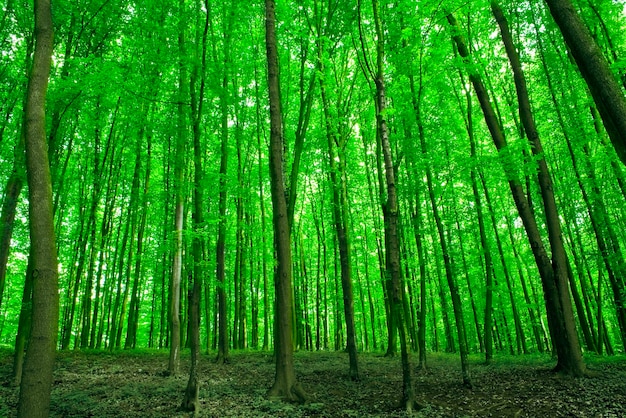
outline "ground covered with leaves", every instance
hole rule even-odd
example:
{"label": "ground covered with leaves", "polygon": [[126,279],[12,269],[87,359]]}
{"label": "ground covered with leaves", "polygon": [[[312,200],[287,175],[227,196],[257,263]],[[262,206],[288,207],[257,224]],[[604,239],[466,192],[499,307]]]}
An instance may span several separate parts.
{"label": "ground covered with leaves", "polygon": [[[498,357],[487,367],[477,355],[472,360],[473,389],[462,387],[459,361],[455,355],[429,355],[427,370],[414,371],[417,400],[423,407],[413,415],[422,417],[626,417],[626,357],[597,358],[587,356],[586,360],[595,377],[575,379],[563,377],[549,371],[554,361],[545,356]],[[296,353],[296,367],[299,381],[310,397],[306,404],[297,405],[268,400],[265,395],[273,380],[274,367],[271,353],[257,352],[233,352],[231,364],[217,366],[212,361],[214,355],[203,355],[200,368],[202,417],[399,417],[407,415],[398,406],[401,388],[400,358],[387,358],[374,354],[361,354],[360,359],[361,380],[353,383],[347,379],[348,354],[332,352]],[[178,410],[186,383],[189,355],[183,354],[180,376],[172,377],[165,374],[168,356],[166,351],[131,351],[117,352],[73,351],[59,353],[55,370],[51,410],[51,417],[185,417],[189,415]],[[11,381],[12,352],[5,350],[0,352],[0,417],[16,416],[18,390]]]}

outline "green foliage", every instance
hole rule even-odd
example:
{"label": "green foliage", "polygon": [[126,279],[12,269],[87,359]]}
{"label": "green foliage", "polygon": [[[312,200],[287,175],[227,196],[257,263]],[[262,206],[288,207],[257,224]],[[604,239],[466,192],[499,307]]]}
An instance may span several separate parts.
{"label": "green foliage", "polygon": [[[204,224],[193,229],[194,172],[191,141],[185,146],[182,321],[187,319],[189,282],[193,269],[191,241],[199,237],[203,243],[202,344],[211,349],[215,338],[216,247],[219,210],[222,103],[226,103],[229,160],[226,179],[226,289],[231,343],[240,329],[247,348],[259,348],[267,329],[269,347],[273,345],[273,261],[267,139],[269,135],[263,12],[261,2],[209,2],[185,1],[183,12],[159,2],[101,4],[61,1],[55,5],[56,41],[47,115],[60,265],[61,327],[68,329],[69,349],[79,345],[87,316],[92,320],[88,346],[110,349],[114,325],[125,342],[134,277],[138,278],[137,348],[166,348],[168,336],[167,311],[174,239],[174,153],[178,128],[192,139],[191,72],[203,72],[206,81],[200,129]],[[546,322],[541,286],[529,246],[506,181],[513,178],[525,187],[543,233],[545,228],[536,179],[537,156],[532,156],[521,128],[513,80],[497,28],[485,3],[446,2],[445,7],[459,18],[459,31],[472,47],[472,60],[462,60],[452,47],[451,31],[437,2],[382,2],[385,33],[387,107],[383,114],[389,126],[399,193],[404,276],[413,328],[417,328],[421,281],[416,232],[424,244],[427,349],[443,351],[451,323],[446,317],[449,295],[440,288],[442,252],[428,199],[427,168],[433,173],[433,194],[442,219],[467,322],[471,327],[469,346],[479,352],[485,305],[485,264],[479,238],[472,172],[477,176],[496,282],[493,286],[497,352],[508,352],[522,338],[533,353],[548,336],[530,317]],[[292,230],[298,348],[309,349],[341,347],[344,340],[342,304],[326,134],[326,111],[345,163],[359,350],[381,351],[386,348],[384,224],[379,200],[384,191],[373,91],[366,75],[373,63],[375,34],[370,3],[362,2],[360,33],[355,3],[307,0],[277,2],[286,173],[293,167],[297,134],[303,141]],[[624,350],[613,297],[590,213],[601,203],[608,209],[603,225],[614,225],[613,245],[622,248],[625,244],[623,172],[601,126],[595,126],[590,97],[542,3],[503,1],[526,73],[535,117],[554,182],[562,223],[572,229],[566,240],[579,292],[591,327],[597,332],[598,310],[602,308],[610,345],[618,352]],[[21,130],[28,46],[32,30],[31,6],[21,1],[8,3],[0,15],[1,62],[0,111],[0,184],[7,184]],[[29,244],[26,194],[20,194],[0,315],[0,345],[12,346],[17,330]],[[626,71],[623,2],[580,2],[580,11],[620,77]],[[509,146],[496,153],[467,75],[482,76]],[[98,400],[80,392],[68,395],[58,403],[82,404],[86,415]],[[204,13],[210,12],[206,68],[200,68]],[[288,414],[287,406],[259,401],[263,412]],[[523,329],[515,331],[511,300],[516,304]],[[327,87],[328,110],[321,103],[320,79]],[[184,52],[178,48],[179,21],[186,35]],[[470,157],[469,134],[476,140],[476,157]],[[231,42],[231,58],[225,62],[224,43]],[[179,85],[180,62],[186,72],[183,89]],[[608,264],[618,265],[618,251]],[[592,197],[586,204],[581,187]],[[312,415],[320,405],[308,404]],[[598,298],[598,277],[604,283]],[[137,251],[140,233],[144,250]],[[180,105],[183,126],[177,120]],[[359,410],[347,408],[346,416]],[[223,86],[226,70],[230,81]]]}

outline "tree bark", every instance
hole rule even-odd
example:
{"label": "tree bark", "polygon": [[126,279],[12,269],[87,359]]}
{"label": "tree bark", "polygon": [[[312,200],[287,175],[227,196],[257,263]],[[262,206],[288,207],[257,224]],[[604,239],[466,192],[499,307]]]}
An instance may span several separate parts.
{"label": "tree bark", "polygon": [[[185,72],[184,64],[185,56],[184,24],[181,16],[178,31],[179,61],[179,85],[181,101],[178,105],[176,146],[175,151],[174,185],[176,197],[175,202],[174,227],[174,253],[172,271],[170,282],[170,299],[169,310],[170,332],[170,351],[168,369],[169,375],[177,375],[179,371],[181,341],[180,310],[180,292],[182,269],[183,237],[182,233],[183,227],[183,217],[185,197],[183,192],[185,165],[184,161],[185,155],[185,114],[183,102],[184,98]],[[184,6],[184,0],[179,0],[179,9],[181,14]]]}
{"label": "tree bark", "polygon": [[275,0],[265,0],[266,36],[266,49],[268,65],[268,80],[270,119],[270,161],[271,191],[273,211],[274,244],[277,261],[274,278],[275,282],[275,367],[275,381],[268,393],[269,397],[289,401],[302,402],[306,401],[306,395],[296,379],[293,350],[293,336],[292,265],[290,231],[286,194],[283,158],[282,119],[279,90],[279,71],[276,32]]}
{"label": "tree bark", "polygon": [[53,27],[50,0],[35,0],[35,35],[36,39],[35,52],[27,92],[25,119],[25,137],[27,180],[29,188],[29,211],[32,266],[33,290],[32,323],[28,349],[24,363],[18,407],[18,417],[35,418],[48,416],[57,338],[59,307],[58,284],[58,263],[53,220],[51,177],[47,152],[45,128],[45,104],[53,45]]}
{"label": "tree bark", "polygon": [[606,130],[617,153],[622,162],[626,165],[626,98],[607,61],[597,43],[575,9],[571,0],[545,0],[555,21],[559,27],[567,45],[581,73],[587,84],[601,116]]}

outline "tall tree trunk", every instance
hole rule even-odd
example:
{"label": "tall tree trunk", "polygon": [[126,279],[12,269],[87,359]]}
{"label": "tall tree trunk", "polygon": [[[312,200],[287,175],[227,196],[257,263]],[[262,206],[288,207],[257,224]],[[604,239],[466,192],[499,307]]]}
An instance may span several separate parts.
{"label": "tall tree trunk", "polygon": [[[143,253],[143,240],[147,218],[149,199],[149,192],[151,168],[151,158],[152,134],[148,133],[146,136],[147,149],[145,174],[141,207],[141,212],[137,234],[137,245],[135,257],[135,262],[133,282],[131,293],[127,330],[127,335],[125,343],[125,348],[135,348],[136,346],[138,324],[141,293],[141,272]],[[141,150],[138,146],[137,152],[140,159],[141,157]],[[138,138],[144,137],[142,132]],[[138,189],[135,193],[139,193]],[[136,210],[139,211],[139,206]]]}
{"label": "tall tree trunk", "polygon": [[[78,260],[76,264],[76,270],[70,270],[74,275],[74,279],[68,287],[68,298],[65,310],[64,315],[61,343],[61,349],[68,349],[71,341],[72,330],[81,280],[83,274],[85,263],[85,258],[87,254],[87,237],[89,230],[85,231],[85,225],[92,225],[89,221],[89,215],[85,216],[84,210],[81,209],[81,214],[80,226],[78,239],[76,247],[77,252],[76,256]],[[81,188],[81,208],[83,207],[84,188]]]}
{"label": "tall tree trunk", "polygon": [[178,106],[177,128],[174,175],[175,189],[174,240],[174,253],[170,286],[169,320],[170,324],[170,351],[168,369],[169,375],[177,375],[179,371],[181,341],[180,340],[180,292],[182,269],[183,237],[182,232],[183,228],[184,208],[185,197],[183,192],[184,180],[186,127],[185,112],[183,101],[187,98],[184,93],[185,77],[185,68],[183,62],[186,58],[185,53],[184,24],[182,14],[184,7],[184,0],[179,0],[179,10],[181,14],[178,31],[179,61],[179,76],[180,102]]}
{"label": "tall tree trunk", "polygon": [[626,165],[626,98],[623,90],[614,76],[609,64],[591,33],[575,9],[571,0],[545,0],[555,21],[559,27],[567,45],[581,73],[587,84],[601,116],[606,130],[620,159]]}
{"label": "tall tree trunk", "polygon": [[130,228],[130,222],[127,217],[124,222],[120,221],[118,232],[118,245],[122,224],[124,224],[124,231],[121,246],[116,245],[118,249],[113,263],[114,267],[117,263],[117,285],[115,301],[113,308],[112,316],[109,321],[110,325],[110,333],[108,328],[107,333],[109,336],[109,343],[108,347],[112,352],[118,344],[118,329],[119,323],[117,319],[120,309],[122,294],[122,289],[124,262],[124,257],[127,247]]}
{"label": "tall tree trunk", "polygon": [[296,379],[294,364],[292,329],[293,331],[292,271],[290,229],[286,196],[283,160],[282,118],[279,91],[279,79],[278,50],[276,34],[275,0],[265,0],[266,34],[266,47],[268,67],[268,79],[270,118],[270,159],[271,191],[273,210],[274,242],[277,264],[275,270],[275,355],[275,381],[268,394],[272,398],[302,402],[306,400],[306,395]]}
{"label": "tall tree trunk", "polygon": [[417,185],[415,187],[415,206],[411,205],[411,217],[418,256],[420,280],[420,297],[418,317],[418,342],[419,360],[418,369],[423,370],[426,368],[426,307],[426,262],[424,254],[424,244],[422,234],[423,226],[420,191]]}
{"label": "tall tree trunk", "polygon": [[[394,325],[398,332],[401,352],[402,376],[403,385],[401,402],[403,407],[410,413],[418,407],[415,398],[414,389],[411,375],[412,371],[407,335],[406,320],[403,305],[404,289],[400,256],[400,240],[398,228],[399,209],[398,205],[396,176],[393,161],[387,121],[387,101],[384,74],[384,31],[380,14],[380,6],[377,0],[372,0],[372,5],[376,35],[376,67],[368,73],[376,87],[375,97],[377,134],[380,140],[384,165],[384,172],[386,192],[386,198],[381,200],[385,227],[384,229],[386,256],[385,264],[387,280],[390,284],[392,317]],[[359,20],[361,18],[359,0]],[[381,182],[381,193],[383,186]]]}
{"label": "tall tree trunk", "polygon": [[94,147],[93,178],[92,193],[88,218],[88,223],[89,241],[88,245],[89,251],[89,263],[87,269],[87,273],[86,282],[81,305],[81,315],[80,348],[87,348],[89,343],[91,320],[92,291],[93,287],[95,262],[97,258],[96,237],[97,234],[96,221],[97,212],[100,201],[103,183],[101,177],[103,162],[101,158],[102,151],[101,146],[101,131],[99,126],[100,112],[100,96],[96,100],[95,110],[96,115],[94,134]]}
{"label": "tall tree trunk", "polygon": [[[319,78],[319,82],[322,99],[328,149],[333,201],[333,217],[339,250],[344,313],[347,337],[347,349],[349,356],[349,376],[351,380],[359,380],[358,363],[356,341],[356,329],[354,313],[354,301],[353,297],[351,248],[349,214],[347,195],[345,156],[342,149],[345,145],[345,138],[339,130],[339,126],[330,114],[330,102],[327,95],[326,74],[326,68],[324,62],[327,58],[322,37],[322,28],[318,26],[318,63],[319,71],[323,76]],[[340,100],[336,107],[344,105]],[[316,12],[318,6],[316,2]]]}
{"label": "tall tree trunk", "polygon": [[[580,376],[586,373],[576,332],[568,286],[566,265],[567,261],[559,232],[560,228],[553,197],[550,199],[551,188],[548,184],[549,179],[539,163],[540,168],[538,176],[543,183],[542,196],[547,219],[550,243],[553,254],[552,261],[548,256],[535,218],[531,210],[526,196],[514,172],[507,172],[510,188],[520,216],[525,227],[542,280],[550,330],[557,353],[558,360],[556,369],[575,376]],[[476,72],[470,71],[470,79],[476,92],[495,146],[500,153],[507,145],[506,141],[492,107],[488,95],[481,78]],[[453,38],[460,54],[465,60],[469,59],[469,50],[453,15],[449,14],[447,18],[454,31]],[[527,130],[527,136],[532,139],[534,135]],[[540,154],[542,150],[533,148],[533,152]],[[506,171],[511,171],[511,167],[504,166]]]}
{"label": "tall tree trunk", "polygon": [[[107,249],[110,246],[113,217],[113,209],[117,196],[118,183],[114,177],[115,167],[119,165],[116,160],[115,147],[108,143],[107,148],[107,155],[110,151],[109,163],[109,167],[107,179],[107,189],[105,197],[105,202],[104,213],[101,225],[101,231],[99,243],[100,253],[98,264],[98,270],[96,276],[96,296],[93,313],[91,321],[92,325],[90,333],[89,344],[89,348],[101,348],[103,333],[98,331],[103,330],[103,319],[98,326],[100,306],[99,301],[102,301],[102,311],[106,307],[110,310],[110,306],[106,303],[106,296],[111,293],[108,289],[110,289],[111,277],[107,277],[105,284],[106,288],[102,293],[102,276],[106,258],[108,253]],[[117,104],[108,138],[112,140],[117,114],[121,99],[118,98]],[[103,166],[107,162],[103,160]]]}
{"label": "tall tree trunk", "polygon": [[[560,339],[559,344],[562,358],[556,366],[568,374],[579,375],[584,374],[585,370],[574,320],[572,304],[570,294],[569,282],[573,280],[569,261],[565,250],[559,216],[555,199],[553,182],[547,164],[532,112],[525,77],[518,54],[513,44],[513,40],[505,17],[496,0],[492,0],[491,4],[494,15],[500,27],[505,48],[513,71],[518,100],[520,119],[525,132],[530,144],[533,155],[537,162],[537,176],[544,208],[544,212],[552,257],[552,268],[561,310],[558,319],[560,323],[559,328]],[[626,129],[626,101],[620,91],[623,107],[623,125]],[[626,163],[626,136],[622,139],[624,157]],[[611,79],[617,85],[614,78]]]}
{"label": "tall tree trunk", "polygon": [[[481,262],[484,257],[485,286],[484,335],[484,342],[480,335],[480,331],[477,327],[477,332],[479,337],[481,350],[484,348],[485,356],[485,361],[488,365],[493,357],[493,309],[494,271],[491,251],[487,237],[485,224],[483,214],[483,208],[481,195],[478,188],[478,182],[477,177],[482,176],[481,169],[477,161],[476,142],[474,137],[473,118],[471,94],[470,90],[464,87],[466,106],[466,112],[465,123],[470,145],[471,170],[470,174],[479,230],[480,240],[480,247],[482,255]],[[464,76],[461,70],[458,71],[461,78],[463,86],[465,86]],[[457,96],[460,108],[463,109],[461,98]]]}
{"label": "tall tree trunk", "polygon": [[226,218],[227,196],[227,190],[228,146],[229,133],[228,124],[228,109],[229,95],[228,91],[230,60],[230,46],[233,15],[228,13],[227,19],[224,23],[224,54],[222,88],[222,94],[220,98],[221,122],[221,151],[219,185],[219,210],[218,233],[216,248],[216,259],[218,318],[218,353],[215,361],[220,364],[230,362],[228,329],[225,272],[225,249],[227,216]]}
{"label": "tall tree trunk", "polygon": [[[202,162],[203,151],[201,143],[201,123],[202,119],[205,85],[206,54],[209,25],[208,0],[203,0],[206,15],[202,34],[201,51],[201,63],[193,67],[190,79],[190,94],[193,137],[194,163],[194,235],[192,244],[193,264],[193,286],[189,296],[190,347],[191,357],[189,377],[181,407],[184,411],[193,411],[195,416],[198,416],[200,408],[199,398],[198,363],[200,348],[200,303],[204,270],[204,239],[202,235],[202,228],[204,228],[204,212],[203,201],[204,187],[203,183],[204,177]],[[197,4],[197,10],[201,9],[201,0]],[[197,90],[198,78],[199,80],[199,92]]]}
{"label": "tall tree trunk", "polygon": [[[451,297],[457,330],[457,336],[459,340],[459,349],[461,360],[463,384],[468,387],[472,387],[469,365],[465,326],[460,297],[458,290],[458,285],[452,269],[452,261],[446,241],[443,224],[436,199],[432,171],[430,165],[426,166],[426,175],[430,202],[442,252],[447,282]],[[421,152],[425,159],[429,159],[429,151],[427,146],[421,112],[422,82],[420,78],[419,87],[416,94],[414,83],[411,83],[412,89],[413,104],[419,133]]]}
{"label": "tall tree trunk", "polygon": [[[269,302],[269,290],[267,260],[267,246],[266,221],[265,200],[263,174],[262,156],[263,152],[261,137],[261,97],[259,84],[255,82],[255,90],[256,104],[255,108],[258,161],[259,206],[261,222],[261,257],[263,280],[263,339],[262,350],[268,350],[270,345],[270,326],[269,313],[270,309]],[[255,62],[255,79],[258,79],[258,69]]]}
{"label": "tall tree trunk", "polygon": [[27,92],[25,118],[25,140],[27,179],[29,190],[29,211],[33,288],[32,321],[28,350],[25,358],[18,407],[18,417],[31,418],[47,417],[49,412],[50,394],[57,339],[59,307],[58,284],[58,263],[53,220],[51,176],[47,152],[45,128],[45,104],[53,45],[53,27],[50,0],[35,0],[34,14],[35,18],[35,52]]}

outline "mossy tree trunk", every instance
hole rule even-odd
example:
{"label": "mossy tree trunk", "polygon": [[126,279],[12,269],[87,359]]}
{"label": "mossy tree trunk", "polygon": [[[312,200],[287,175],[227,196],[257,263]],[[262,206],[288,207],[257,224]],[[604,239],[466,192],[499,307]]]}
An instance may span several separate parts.
{"label": "mossy tree trunk", "polygon": [[46,142],[46,132],[45,104],[53,47],[53,27],[50,0],[35,0],[34,6],[35,28],[35,52],[28,84],[25,117],[25,139],[27,180],[29,188],[29,211],[32,271],[33,286],[32,323],[28,347],[21,380],[18,410],[18,417],[31,418],[47,417],[49,413],[50,400],[58,330],[59,303],[58,288],[58,263],[53,218],[51,177]]}

